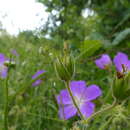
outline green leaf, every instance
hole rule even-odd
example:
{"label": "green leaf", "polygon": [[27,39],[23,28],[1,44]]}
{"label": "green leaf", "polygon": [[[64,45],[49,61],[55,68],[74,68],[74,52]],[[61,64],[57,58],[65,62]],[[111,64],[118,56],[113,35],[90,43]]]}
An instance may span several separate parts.
{"label": "green leaf", "polygon": [[85,40],[81,46],[81,55],[80,53],[79,57],[84,56],[86,57],[91,56],[98,50],[102,47],[102,45],[101,41],[97,40],[86,40],[86,42]]}
{"label": "green leaf", "polygon": [[118,45],[120,42],[121,44],[121,40],[122,41],[126,38],[129,33],[130,35],[130,28],[128,28],[119,33],[118,34],[115,38],[112,43],[113,46]]}

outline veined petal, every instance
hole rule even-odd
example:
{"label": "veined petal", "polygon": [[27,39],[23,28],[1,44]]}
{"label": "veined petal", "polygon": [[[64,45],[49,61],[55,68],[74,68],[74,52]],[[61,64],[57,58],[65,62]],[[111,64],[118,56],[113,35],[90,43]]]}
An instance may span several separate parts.
{"label": "veined petal", "polygon": [[93,114],[95,106],[96,105],[91,102],[85,102],[81,105],[80,109],[81,113],[85,116],[84,117],[88,118],[89,117]]}
{"label": "veined petal", "polygon": [[129,59],[127,68],[130,72],[130,61]]}
{"label": "veined petal", "polygon": [[38,79],[40,80],[37,80],[33,83],[32,84],[33,87],[37,86],[41,84],[42,80]]}
{"label": "veined petal", "polygon": [[85,101],[90,101],[95,99],[100,96],[101,96],[102,93],[100,88],[96,85],[92,85],[88,86],[84,93],[83,98]]}
{"label": "veined petal", "polygon": [[122,72],[123,72],[122,64],[123,66],[124,64],[124,68],[125,66],[127,70],[130,70],[130,60],[129,62],[128,57],[125,53],[119,52],[118,52],[116,56],[115,56],[113,61],[116,67],[117,71]]}
{"label": "veined petal", "polygon": [[84,92],[87,87],[86,88],[86,84],[85,81],[71,81],[70,83],[70,87],[73,94],[75,96],[80,98]]}
{"label": "veined petal", "polygon": [[37,77],[45,72],[45,70],[40,70],[36,72],[32,77],[32,79],[38,78]]}
{"label": "veined petal", "polygon": [[95,60],[95,64],[101,69],[106,69],[104,68],[112,63],[110,56],[109,58],[109,55],[105,54],[104,54],[100,57],[102,58],[98,58],[100,59]]}
{"label": "veined petal", "polygon": [[60,105],[65,104],[63,105],[68,104],[73,104],[70,96],[67,90],[61,90],[60,94],[56,97],[57,99],[58,104]]}
{"label": "veined petal", "polygon": [[4,54],[0,53],[0,64],[3,64],[5,62],[5,58]]}
{"label": "veined petal", "polygon": [[75,109],[73,105],[65,105],[64,107],[60,106],[59,111],[59,115],[61,119],[65,119],[66,120],[76,115],[77,112],[76,107]]}

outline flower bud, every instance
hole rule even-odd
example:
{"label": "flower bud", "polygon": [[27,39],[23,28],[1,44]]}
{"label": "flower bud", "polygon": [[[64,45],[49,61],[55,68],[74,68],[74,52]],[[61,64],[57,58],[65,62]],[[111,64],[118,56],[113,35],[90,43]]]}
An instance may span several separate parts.
{"label": "flower bud", "polygon": [[55,64],[55,69],[58,77],[62,80],[66,81],[71,80],[74,74],[75,68],[75,63],[73,58],[71,58],[73,57],[69,55],[65,55],[63,56],[57,57]]}
{"label": "flower bud", "polygon": [[119,100],[123,100],[129,97],[130,95],[130,72],[128,73],[121,78],[116,77],[113,82],[113,93],[115,97]]}

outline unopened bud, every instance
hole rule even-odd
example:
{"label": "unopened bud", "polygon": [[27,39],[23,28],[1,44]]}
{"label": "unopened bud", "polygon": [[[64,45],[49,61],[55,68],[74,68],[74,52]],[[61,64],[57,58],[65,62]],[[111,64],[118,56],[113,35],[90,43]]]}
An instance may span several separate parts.
{"label": "unopened bud", "polygon": [[126,74],[121,78],[117,77],[116,76],[113,82],[113,93],[115,97],[119,100],[123,100],[129,97],[130,95],[130,72]]}
{"label": "unopened bud", "polygon": [[73,56],[68,55],[62,56],[64,57],[61,56],[56,59],[55,66],[56,72],[58,76],[61,80],[67,81],[72,79],[73,76],[75,71],[75,63],[73,58],[71,57]]}

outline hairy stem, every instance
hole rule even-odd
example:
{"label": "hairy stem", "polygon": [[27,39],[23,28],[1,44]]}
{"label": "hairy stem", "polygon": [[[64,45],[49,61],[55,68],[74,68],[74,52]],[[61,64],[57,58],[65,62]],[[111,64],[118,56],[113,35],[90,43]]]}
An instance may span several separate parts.
{"label": "hairy stem", "polygon": [[66,87],[69,93],[74,105],[76,108],[81,118],[81,119],[85,120],[84,117],[81,112],[79,108],[77,103],[76,102],[71,90],[71,89],[69,85],[69,81],[64,82],[66,83]]}
{"label": "hairy stem", "polygon": [[115,97],[114,100],[112,104],[113,105],[109,105],[111,106],[105,108],[101,110],[96,112],[97,113],[92,114],[92,116],[90,116],[87,120],[83,121],[83,123],[87,123],[93,118],[101,114],[102,113],[111,109],[114,107],[115,107],[115,106],[117,103],[117,101]]}
{"label": "hairy stem", "polygon": [[9,77],[9,73],[8,71],[8,75],[5,81],[5,102],[4,115],[4,129],[7,130],[8,130],[8,100],[9,102],[8,93],[8,83]]}

